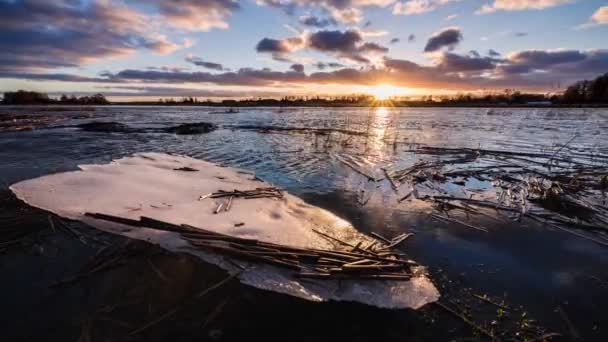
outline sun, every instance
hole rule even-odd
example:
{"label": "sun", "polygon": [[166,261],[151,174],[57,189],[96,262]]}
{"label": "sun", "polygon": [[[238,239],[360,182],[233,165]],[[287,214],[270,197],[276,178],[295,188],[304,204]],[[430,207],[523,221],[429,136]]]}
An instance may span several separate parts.
{"label": "sun", "polygon": [[368,92],[377,100],[386,100],[390,98],[391,97],[399,95],[398,93],[400,89],[396,87],[391,85],[377,85],[375,86],[370,86]]}

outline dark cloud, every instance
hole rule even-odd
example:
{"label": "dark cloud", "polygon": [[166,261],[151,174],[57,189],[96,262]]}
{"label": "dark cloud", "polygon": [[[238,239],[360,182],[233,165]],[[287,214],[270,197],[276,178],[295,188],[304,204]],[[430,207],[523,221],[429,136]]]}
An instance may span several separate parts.
{"label": "dark cloud", "polygon": [[528,36],[528,33],[526,32],[516,32],[513,34],[517,37],[523,37]]}
{"label": "dark cloud", "polygon": [[303,16],[299,18],[299,22],[304,25],[307,26],[319,28],[323,28],[329,26],[333,26],[337,25],[337,21],[335,19],[331,18],[320,18],[313,16]]}
{"label": "dark cloud", "polygon": [[289,83],[301,81],[304,74],[292,71],[284,72],[273,71],[266,68],[262,69],[242,68],[234,72],[227,72],[214,74],[206,72],[171,72],[129,69],[123,70],[117,73],[106,75],[109,80],[116,81],[156,82],[167,83],[198,83],[226,85],[239,85],[258,86],[271,85],[275,83]]}
{"label": "dark cloud", "polygon": [[178,87],[156,86],[118,86],[112,85],[106,86],[96,87],[97,91],[55,92],[49,92],[49,96],[59,96],[65,94],[69,96],[90,96],[98,93],[102,93],[107,97],[116,98],[120,101],[120,98],[148,97],[159,98],[177,98],[178,100],[183,97],[193,97],[205,99],[210,98],[227,98],[268,97],[278,97],[284,95],[281,89],[271,90],[242,89],[236,90],[226,90],[204,89]]}
{"label": "dark cloud", "polygon": [[105,78],[102,74],[101,77],[90,77],[71,74],[57,73],[33,73],[11,72],[4,72],[0,71],[0,78],[7,79],[7,78],[14,79],[19,79],[37,81],[53,81],[76,82],[106,83],[121,83],[121,80],[115,79],[111,79]]}
{"label": "dark cloud", "polygon": [[221,71],[228,70],[224,68],[222,64],[205,61],[198,57],[193,56],[189,56],[184,59],[188,62],[201,67],[213,70]]}
{"label": "dark cloud", "polygon": [[363,54],[372,52],[377,53],[384,53],[388,52],[388,48],[379,45],[375,43],[363,43],[363,39],[362,35],[358,30],[335,31],[319,31],[312,34],[309,38],[309,47],[316,50],[335,54],[340,57],[363,63],[368,63],[369,61]]}
{"label": "dark cloud", "polygon": [[319,70],[323,70],[327,68],[343,68],[344,66],[343,64],[332,62],[326,63],[322,62],[318,62],[313,65],[319,69]]}
{"label": "dark cloud", "polygon": [[301,64],[292,64],[290,67],[290,69],[298,73],[303,73],[304,71],[304,66]]}
{"label": "dark cloud", "polygon": [[31,71],[62,67],[73,67],[92,62],[98,59],[122,56],[129,54],[140,48],[160,53],[168,53],[180,47],[176,44],[171,43],[163,36],[151,34],[146,29],[146,23],[143,16],[120,4],[113,4],[103,1],[90,1],[62,0],[53,1],[33,0],[23,0],[19,1],[0,1],[0,71]]}
{"label": "dark cloud", "polygon": [[277,40],[278,39],[265,38],[258,42],[256,48],[257,52],[271,53],[276,60],[287,61],[292,61],[288,56],[289,53],[304,48],[308,48],[333,55],[361,63],[369,63],[368,54],[380,54],[388,52],[387,48],[376,43],[364,42],[362,33],[357,30],[348,30],[344,31],[334,30],[321,30],[311,34],[305,39],[298,37],[289,38]]}
{"label": "dark cloud", "polygon": [[373,23],[369,20],[365,22],[363,26],[365,28],[367,28],[371,26],[372,24]]}
{"label": "dark cloud", "polygon": [[470,50],[469,53],[471,56],[478,58],[480,57],[480,54],[475,50]]}
{"label": "dark cloud", "polygon": [[416,40],[416,36],[414,34],[410,34],[408,37],[408,39],[407,39],[409,43],[411,43],[415,41]]}
{"label": "dark cloud", "polygon": [[429,39],[424,49],[424,52],[434,52],[446,47],[450,49],[462,41],[463,37],[461,32],[459,28],[455,27],[450,27],[452,28],[447,28],[433,34]]}
{"label": "dark cloud", "polygon": [[283,54],[291,52],[295,50],[303,44],[303,39],[296,37],[279,40],[267,38],[263,38],[256,46],[256,52],[265,52]]}
{"label": "dark cloud", "polygon": [[533,75],[536,77],[548,77],[542,74],[550,74],[563,77],[573,76],[579,74],[578,78],[592,77],[596,74],[599,74],[608,70],[608,50],[593,50],[589,51],[569,50],[526,50],[507,55],[506,63],[499,66],[500,73],[506,76],[519,74],[520,75]]}
{"label": "dark cloud", "polygon": [[361,45],[357,50],[363,52],[371,52],[386,53],[390,50],[389,49],[380,45],[376,43],[372,43],[368,42]]}
{"label": "dark cloud", "polygon": [[471,56],[467,56],[444,52],[438,60],[436,67],[447,72],[461,72],[480,71],[495,69],[498,60],[490,57],[482,57],[478,54],[471,54]]}
{"label": "dark cloud", "polygon": [[488,51],[488,55],[491,57],[497,57],[502,55],[498,52],[492,49],[489,49]]}
{"label": "dark cloud", "polygon": [[533,68],[543,68],[551,65],[575,62],[580,62],[588,57],[586,53],[576,50],[531,50],[526,50],[509,55],[508,60],[514,64],[527,65]]}
{"label": "dark cloud", "polygon": [[421,69],[421,66],[414,62],[413,62],[406,60],[386,58],[385,59],[384,63],[387,68],[399,71],[405,72],[409,72],[416,71]]}
{"label": "dark cloud", "polygon": [[[150,66],[145,69],[150,70],[170,71],[176,72],[181,71],[185,71],[189,69],[187,68],[171,66]],[[105,71],[107,72],[103,72],[102,74],[106,74],[109,72]]]}
{"label": "dark cloud", "polygon": [[392,38],[389,43],[391,44],[395,44],[400,42],[400,39],[398,38]]}
{"label": "dark cloud", "polygon": [[345,52],[355,51],[357,44],[363,40],[362,35],[357,31],[353,30],[341,31],[336,30],[334,31],[318,31],[310,36],[310,46],[315,49],[322,51]]}

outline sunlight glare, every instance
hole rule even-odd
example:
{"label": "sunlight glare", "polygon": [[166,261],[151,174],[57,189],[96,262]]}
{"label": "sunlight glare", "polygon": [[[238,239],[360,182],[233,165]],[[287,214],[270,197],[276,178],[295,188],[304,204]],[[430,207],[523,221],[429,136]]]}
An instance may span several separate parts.
{"label": "sunlight glare", "polygon": [[400,88],[390,85],[377,85],[369,88],[369,93],[377,100],[386,100],[390,98],[391,97],[399,95]]}

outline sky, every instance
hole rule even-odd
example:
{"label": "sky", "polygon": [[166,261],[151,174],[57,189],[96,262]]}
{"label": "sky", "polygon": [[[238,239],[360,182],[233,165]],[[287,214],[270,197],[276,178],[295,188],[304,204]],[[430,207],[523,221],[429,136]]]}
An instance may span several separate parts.
{"label": "sky", "polygon": [[192,97],[215,99],[227,98],[370,94],[380,97],[393,96],[447,95],[465,92],[484,92],[508,89],[536,92],[558,92],[575,81],[593,78],[608,71],[608,1],[590,0],[211,0],[0,0],[0,92],[22,89],[46,92],[55,96],[62,93],[81,95],[102,93],[114,101],[125,100]]}

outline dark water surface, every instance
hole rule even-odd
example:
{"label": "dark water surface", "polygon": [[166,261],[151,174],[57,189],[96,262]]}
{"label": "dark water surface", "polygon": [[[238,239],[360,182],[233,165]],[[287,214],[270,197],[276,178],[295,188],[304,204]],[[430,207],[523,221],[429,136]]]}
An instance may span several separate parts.
{"label": "dark water surface", "polygon": [[[473,321],[506,332],[506,336],[524,340],[526,324],[543,326],[547,332],[561,333],[561,340],[608,340],[608,248],[549,226],[525,220],[478,218],[474,221],[488,228],[488,233],[432,219],[430,206],[416,200],[396,201],[409,191],[405,184],[396,195],[388,181],[371,181],[340,161],[346,157],[382,178],[382,168],[410,165],[421,157],[411,151],[412,146],[425,145],[537,152],[556,151],[568,141],[568,151],[608,155],[608,109],[585,109],[331,108],[242,108],[239,113],[219,113],[217,108],[185,107],[130,107],[113,106],[81,111],[55,111],[33,107],[0,108],[0,114],[34,114],[58,118],[38,130],[0,133],[1,223],[5,226],[48,225],[45,214],[22,205],[6,191],[9,184],[54,172],[73,170],[80,164],[105,162],[137,152],[173,152],[253,171],[256,175],[352,222],[361,231],[393,236],[409,231],[416,234],[399,248],[426,267],[443,296],[442,301],[471,314]],[[92,340],[145,339],[209,340],[256,338],[291,340],[420,340],[485,339],[455,317],[432,304],[417,312],[382,310],[349,303],[314,304],[233,284],[211,299],[166,320],[141,334],[127,334],[175,303],[213,278],[221,279],[221,272],[182,256],[172,256],[157,250],[143,258],[136,255],[130,265],[69,286],[49,289],[48,284],[74,273],[97,252],[73,239],[47,231],[38,234],[33,244],[9,248],[0,255],[0,302],[4,304],[0,322],[13,340],[75,340],[91,334]],[[212,122],[220,127],[211,133],[196,135],[85,132],[71,126],[96,120],[119,122],[135,128],[159,128],[194,122]],[[364,132],[365,136],[339,133],[325,134],[244,129],[250,126],[262,126],[337,129]],[[145,300],[93,315],[112,301],[131,303],[120,296],[142,283]],[[476,299],[473,295],[485,295],[510,307],[505,317],[495,305]],[[491,182],[468,181],[468,190],[491,191]],[[121,238],[101,236],[116,245],[125,242]],[[447,188],[453,194],[461,190]]]}

